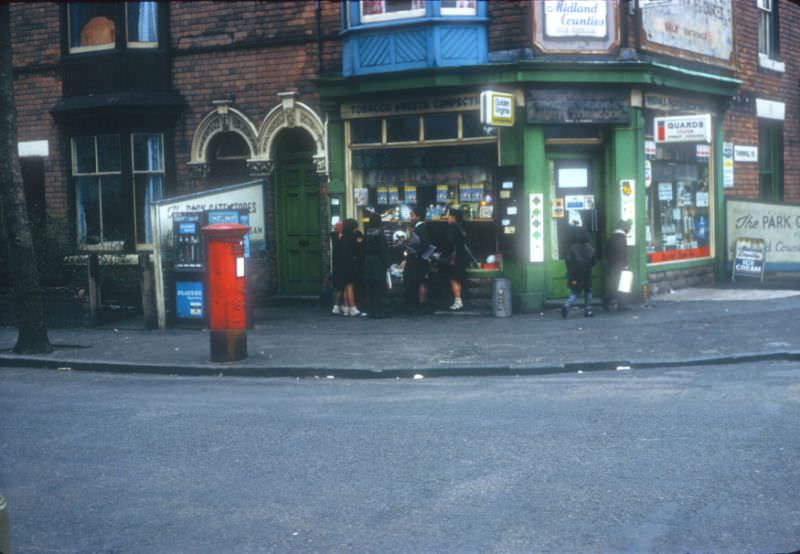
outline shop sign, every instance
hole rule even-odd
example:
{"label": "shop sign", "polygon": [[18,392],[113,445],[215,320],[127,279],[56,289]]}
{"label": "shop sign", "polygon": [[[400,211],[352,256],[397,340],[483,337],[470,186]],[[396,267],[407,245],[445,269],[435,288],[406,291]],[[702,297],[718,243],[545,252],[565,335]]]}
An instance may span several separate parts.
{"label": "shop sign", "polygon": [[543,232],[544,226],[544,195],[540,193],[529,194],[529,228],[530,254],[529,258],[530,262],[537,263],[544,261],[544,236]]}
{"label": "shop sign", "polygon": [[158,216],[155,222],[154,236],[158,236],[161,247],[169,247],[173,245],[173,216],[178,213],[197,212],[220,212],[246,210],[248,215],[250,231],[249,235],[251,246],[258,250],[266,250],[263,193],[263,185],[261,181],[250,182],[162,200],[155,204]]}
{"label": "shop sign", "polygon": [[563,124],[567,123],[618,124],[630,124],[630,99],[629,94],[622,90],[597,91],[591,90],[557,89],[528,89],[526,100],[526,106],[527,124]]}
{"label": "shop sign", "polygon": [[729,261],[735,257],[737,240],[745,238],[762,240],[764,244],[764,254],[772,270],[800,271],[800,205],[792,205],[751,201],[729,198],[726,202],[727,238]]}
{"label": "shop sign", "polygon": [[626,236],[628,246],[636,245],[636,214],[635,191],[635,180],[620,180],[621,204],[621,219],[631,223],[630,229]]}
{"label": "shop sign", "polygon": [[176,281],[176,316],[181,319],[187,319],[200,320],[204,319],[204,304],[203,281]]}
{"label": "shop sign", "polygon": [[734,144],[729,142],[724,142],[722,150],[723,164],[723,188],[730,188],[734,187]]}
{"label": "shop sign", "polygon": [[406,98],[394,100],[380,100],[346,104],[342,105],[341,112],[343,118],[347,119],[365,117],[372,117],[435,112],[474,110],[480,109],[480,96],[476,93],[455,95],[427,98]]}
{"label": "shop sign", "polygon": [[737,275],[750,277],[755,276],[760,277],[763,283],[766,261],[765,248],[765,244],[763,240],[750,238],[737,238],[735,245],[735,252],[733,264],[732,279],[734,282]]}
{"label": "shop sign", "polygon": [[655,159],[657,151],[655,141],[645,141],[645,155],[646,159]]}
{"label": "shop sign", "polygon": [[709,102],[701,101],[691,98],[661,94],[649,92],[644,94],[644,108],[665,112],[702,113],[711,111],[711,106]]}
{"label": "shop sign", "polygon": [[693,59],[729,64],[732,58],[733,46],[732,0],[683,0],[666,3],[653,3],[640,11],[643,34],[643,45],[649,49],[674,54]]}
{"label": "shop sign", "polygon": [[480,97],[481,102],[480,107],[480,118],[481,122],[487,125],[498,126],[514,126],[514,98],[513,94],[493,91],[483,91]]}
{"label": "shop sign", "polygon": [[739,162],[758,163],[758,146],[744,146],[734,145],[734,161]]}
{"label": "shop sign", "polygon": [[711,142],[711,114],[705,114],[703,115],[660,117],[654,119],[654,135],[657,142],[661,143],[684,142]]}
{"label": "shop sign", "polygon": [[544,4],[545,24],[545,36],[559,38],[574,37],[583,37],[602,38],[606,36],[608,27],[607,10],[607,0],[545,0]]}

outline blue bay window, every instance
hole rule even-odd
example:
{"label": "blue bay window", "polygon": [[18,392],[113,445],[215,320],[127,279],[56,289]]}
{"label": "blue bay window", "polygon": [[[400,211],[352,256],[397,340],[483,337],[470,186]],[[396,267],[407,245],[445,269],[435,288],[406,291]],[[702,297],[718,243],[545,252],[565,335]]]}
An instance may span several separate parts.
{"label": "blue bay window", "polygon": [[343,26],[344,43],[343,62],[343,75],[348,76],[434,67],[448,67],[483,64],[487,62],[487,9],[486,0],[343,0],[344,21]]}

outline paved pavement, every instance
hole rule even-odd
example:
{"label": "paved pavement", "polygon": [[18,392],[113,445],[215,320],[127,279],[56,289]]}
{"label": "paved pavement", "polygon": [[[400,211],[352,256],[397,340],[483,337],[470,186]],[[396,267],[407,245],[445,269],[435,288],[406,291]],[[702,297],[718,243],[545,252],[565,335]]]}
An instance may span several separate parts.
{"label": "paved pavement", "polygon": [[800,336],[797,332],[797,320],[800,313],[800,290],[720,289],[688,289],[653,298],[646,304],[631,307],[628,311],[607,313],[597,309],[595,318],[586,318],[576,309],[564,321],[556,307],[539,313],[496,318],[480,313],[399,316],[381,320],[336,317],[313,305],[271,306],[258,314],[255,327],[248,332],[248,359],[232,363],[210,363],[208,331],[196,329],[143,330],[136,320],[90,329],[50,329],[49,337],[56,349],[48,355],[20,356],[11,353],[17,333],[13,327],[0,327],[0,366],[44,367],[57,369],[120,372],[143,372],[182,375],[233,375],[275,377],[361,378],[377,377],[392,378],[480,375],[520,375],[575,371],[697,365],[765,360],[800,360]]}

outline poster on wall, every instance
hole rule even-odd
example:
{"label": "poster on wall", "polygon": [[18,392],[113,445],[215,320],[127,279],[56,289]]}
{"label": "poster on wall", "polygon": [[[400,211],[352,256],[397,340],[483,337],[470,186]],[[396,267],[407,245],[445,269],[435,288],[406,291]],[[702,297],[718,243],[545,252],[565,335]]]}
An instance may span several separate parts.
{"label": "poster on wall", "polygon": [[529,194],[529,212],[530,216],[529,225],[530,255],[530,261],[535,263],[544,261],[544,236],[543,232],[544,224],[544,197],[542,193]]}
{"label": "poster on wall", "polygon": [[741,199],[727,198],[726,207],[728,262],[732,261],[736,253],[736,244],[738,239],[756,239],[763,240],[767,271],[800,271],[800,205],[788,205],[784,203],[768,203]]}
{"label": "poster on wall", "polygon": [[732,64],[733,44],[732,0],[708,0],[698,1],[651,2],[640,6],[643,48],[697,60],[726,66]]}
{"label": "poster on wall", "polygon": [[628,246],[634,246],[636,243],[636,214],[635,191],[635,180],[620,180],[621,206],[621,219],[631,223],[630,228],[626,236]]}

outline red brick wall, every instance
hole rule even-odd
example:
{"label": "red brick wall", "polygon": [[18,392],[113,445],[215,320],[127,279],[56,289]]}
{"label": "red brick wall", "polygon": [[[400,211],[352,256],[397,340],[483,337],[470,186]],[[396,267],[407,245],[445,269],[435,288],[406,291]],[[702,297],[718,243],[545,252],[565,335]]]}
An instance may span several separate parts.
{"label": "red brick wall", "polygon": [[[800,19],[800,6],[788,0],[779,0],[779,15],[780,61],[785,63],[786,71],[782,73],[759,67],[757,42],[758,30],[758,11],[755,2],[734,2],[735,34],[737,53],[737,77],[743,81],[739,94],[731,104],[725,119],[725,140],[740,145],[758,146],[758,133],[759,121],[756,116],[755,99],[759,98],[786,103],[786,112],[784,125],[784,193],[786,201],[800,201],[800,126],[797,121],[800,110],[798,102],[800,75],[800,63],[792,53],[800,50],[800,38],[795,28]],[[759,196],[758,163],[734,163],[735,188],[726,191],[727,195],[754,198]]]}
{"label": "red brick wall", "polygon": [[531,21],[531,4],[527,1],[503,0],[505,1],[488,1],[488,16],[490,21],[488,35],[488,46],[490,52],[517,49],[532,48],[532,41],[530,33]]}
{"label": "red brick wall", "polygon": [[62,97],[61,80],[57,67],[60,56],[60,40],[59,3],[12,3],[10,7],[12,43],[12,61],[15,71],[15,98],[17,110],[18,141],[48,140],[49,157],[45,159],[45,195],[48,220],[48,230],[50,237],[63,245],[67,244],[69,238],[65,226],[69,208],[68,201],[65,155],[66,149],[55,124],[49,112]]}

